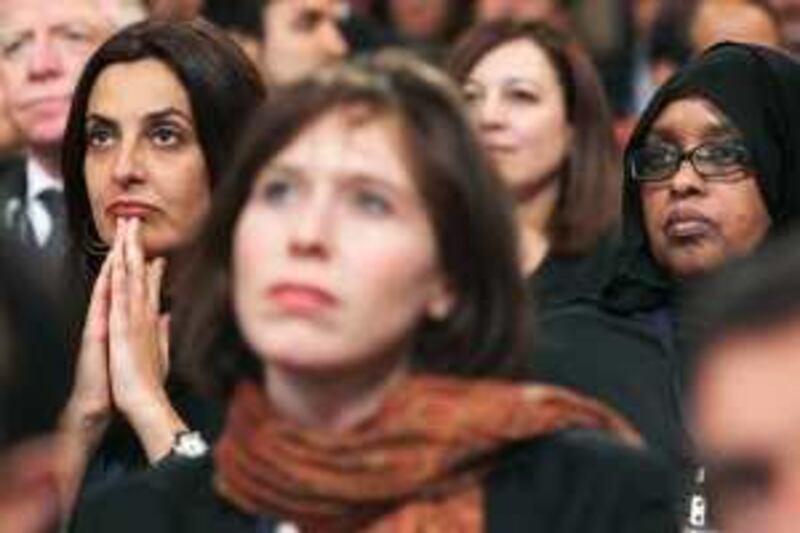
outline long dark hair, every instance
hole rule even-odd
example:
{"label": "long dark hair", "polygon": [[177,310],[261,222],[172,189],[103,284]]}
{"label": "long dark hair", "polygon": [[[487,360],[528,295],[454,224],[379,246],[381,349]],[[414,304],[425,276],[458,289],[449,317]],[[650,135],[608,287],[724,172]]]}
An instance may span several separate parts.
{"label": "long dark hair", "polygon": [[[404,153],[409,161],[412,175],[432,221],[440,262],[458,297],[454,310],[445,321],[425,323],[417,336],[412,364],[420,371],[469,376],[515,376],[519,374],[523,287],[518,267],[515,228],[507,193],[492,171],[459,104],[455,90],[441,73],[406,55],[390,51],[347,65],[329,69],[286,89],[259,110],[249,128],[228,179],[224,183],[190,261],[191,270],[180,286],[176,318],[180,323],[179,356],[184,367],[201,386],[226,395],[242,377],[258,378],[262,368],[242,339],[231,309],[231,252],[233,231],[259,170],[302,133],[303,129],[325,114],[354,107],[364,108],[369,118],[387,116],[400,119]],[[205,288],[202,299],[180,298],[184,292],[195,292],[197,287]]]}
{"label": "long dark hair", "polygon": [[188,95],[212,189],[216,186],[235,144],[241,126],[264,97],[264,88],[257,70],[235,43],[212,25],[200,20],[175,22],[149,20],[131,26],[114,35],[99,48],[88,62],[77,85],[66,129],[62,162],[71,246],[70,263],[78,271],[87,297],[105,254],[98,246],[101,242],[92,215],[85,182],[84,165],[86,150],[86,114],[92,89],[101,73],[110,65],[152,58],[162,62],[177,76]]}

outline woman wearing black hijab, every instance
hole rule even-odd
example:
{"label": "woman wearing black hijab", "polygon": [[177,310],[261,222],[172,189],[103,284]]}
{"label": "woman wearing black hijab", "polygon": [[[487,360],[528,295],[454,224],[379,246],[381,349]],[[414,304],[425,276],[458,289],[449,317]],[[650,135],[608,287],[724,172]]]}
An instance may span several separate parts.
{"label": "woman wearing black hijab", "polygon": [[624,413],[636,425],[650,445],[687,473],[693,472],[682,412],[683,381],[686,359],[679,310],[684,293],[728,260],[754,253],[765,241],[790,228],[800,215],[800,64],[778,51],[751,45],[726,43],[713,47],[674,76],[659,90],[645,111],[626,150],[623,202],[623,248],[598,303],[575,305],[541,317],[547,338],[535,360],[537,378],[569,386],[600,398]]}

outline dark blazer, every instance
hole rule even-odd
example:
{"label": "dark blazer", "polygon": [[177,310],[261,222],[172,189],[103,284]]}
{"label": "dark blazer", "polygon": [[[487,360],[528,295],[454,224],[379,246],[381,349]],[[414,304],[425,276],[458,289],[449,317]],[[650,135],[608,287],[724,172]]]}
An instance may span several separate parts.
{"label": "dark blazer", "polygon": [[[511,447],[501,455],[498,466],[485,481],[486,528],[488,532],[519,533],[534,531],[553,533],[661,533],[677,531],[673,516],[673,484],[665,467],[647,453],[624,446],[600,433],[584,430],[572,430],[551,436],[536,439]],[[163,464],[126,482],[88,496],[78,509],[70,529],[76,533],[115,532],[253,533],[271,530],[263,520],[240,512],[217,496],[212,489],[213,463],[208,458],[200,460],[177,460]]]}
{"label": "dark blazer", "polygon": [[[14,227],[16,217],[19,210],[26,210],[27,200],[27,179],[26,160],[20,156],[10,156],[0,160],[0,231],[8,235],[12,241],[24,244],[21,240],[19,228]],[[51,280],[47,278],[61,278],[67,239],[66,230],[62,226],[67,223],[61,220],[60,232],[55,229],[44,246],[29,244],[20,247],[28,257],[29,263],[41,271],[41,277],[58,284],[59,280]]]}
{"label": "dark blazer", "polygon": [[25,158],[13,156],[0,162],[0,228],[4,231],[11,231],[11,219],[9,211],[10,206],[14,204],[24,206],[27,191]]}

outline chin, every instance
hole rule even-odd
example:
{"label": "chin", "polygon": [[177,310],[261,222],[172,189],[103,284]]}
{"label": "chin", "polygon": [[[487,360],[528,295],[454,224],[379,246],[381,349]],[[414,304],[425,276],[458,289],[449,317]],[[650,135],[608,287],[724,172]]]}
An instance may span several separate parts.
{"label": "chin", "polygon": [[43,113],[27,117],[21,124],[29,123],[29,126],[23,128],[28,142],[33,145],[52,145],[61,143],[66,129],[68,107],[65,107],[62,112]]}
{"label": "chin", "polygon": [[279,342],[274,340],[270,342],[265,341],[259,342],[260,346],[253,346],[258,357],[266,367],[282,368],[284,372],[290,372],[298,375],[317,376],[336,375],[340,370],[353,366],[354,361],[346,356],[331,349],[330,343],[311,343],[299,341],[296,335],[286,342]]}
{"label": "chin", "polygon": [[667,268],[674,277],[680,279],[691,278],[707,274],[720,268],[725,261],[723,256],[695,256],[693,257],[685,257],[673,258],[667,262]]}

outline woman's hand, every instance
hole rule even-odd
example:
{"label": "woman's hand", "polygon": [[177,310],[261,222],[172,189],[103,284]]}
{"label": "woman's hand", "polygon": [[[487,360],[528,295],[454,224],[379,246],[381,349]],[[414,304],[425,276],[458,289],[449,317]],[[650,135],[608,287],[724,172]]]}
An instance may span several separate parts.
{"label": "woman's hand", "polygon": [[146,262],[141,243],[139,219],[120,220],[114,245],[110,253],[110,297],[108,317],[108,364],[113,402],[129,421],[139,437],[152,463],[168,453],[176,433],[187,428],[173,408],[164,387],[169,364],[168,343],[168,318],[159,315],[159,302],[165,263],[162,257]]}
{"label": "woman's hand", "polygon": [[111,261],[109,256],[104,262],[93,288],[83,332],[72,392],[59,421],[59,441],[63,444],[61,482],[62,507],[68,511],[71,507],[89,460],[102,439],[112,417],[113,407],[108,369],[108,317],[110,297],[110,270]]}
{"label": "woman's hand", "polygon": [[70,436],[78,447],[84,449],[88,456],[99,443],[110,421],[113,409],[108,368],[108,317],[110,297],[110,283],[111,261],[108,257],[104,262],[94,285],[85,322],[72,391],[60,420],[60,429],[66,436]]}

